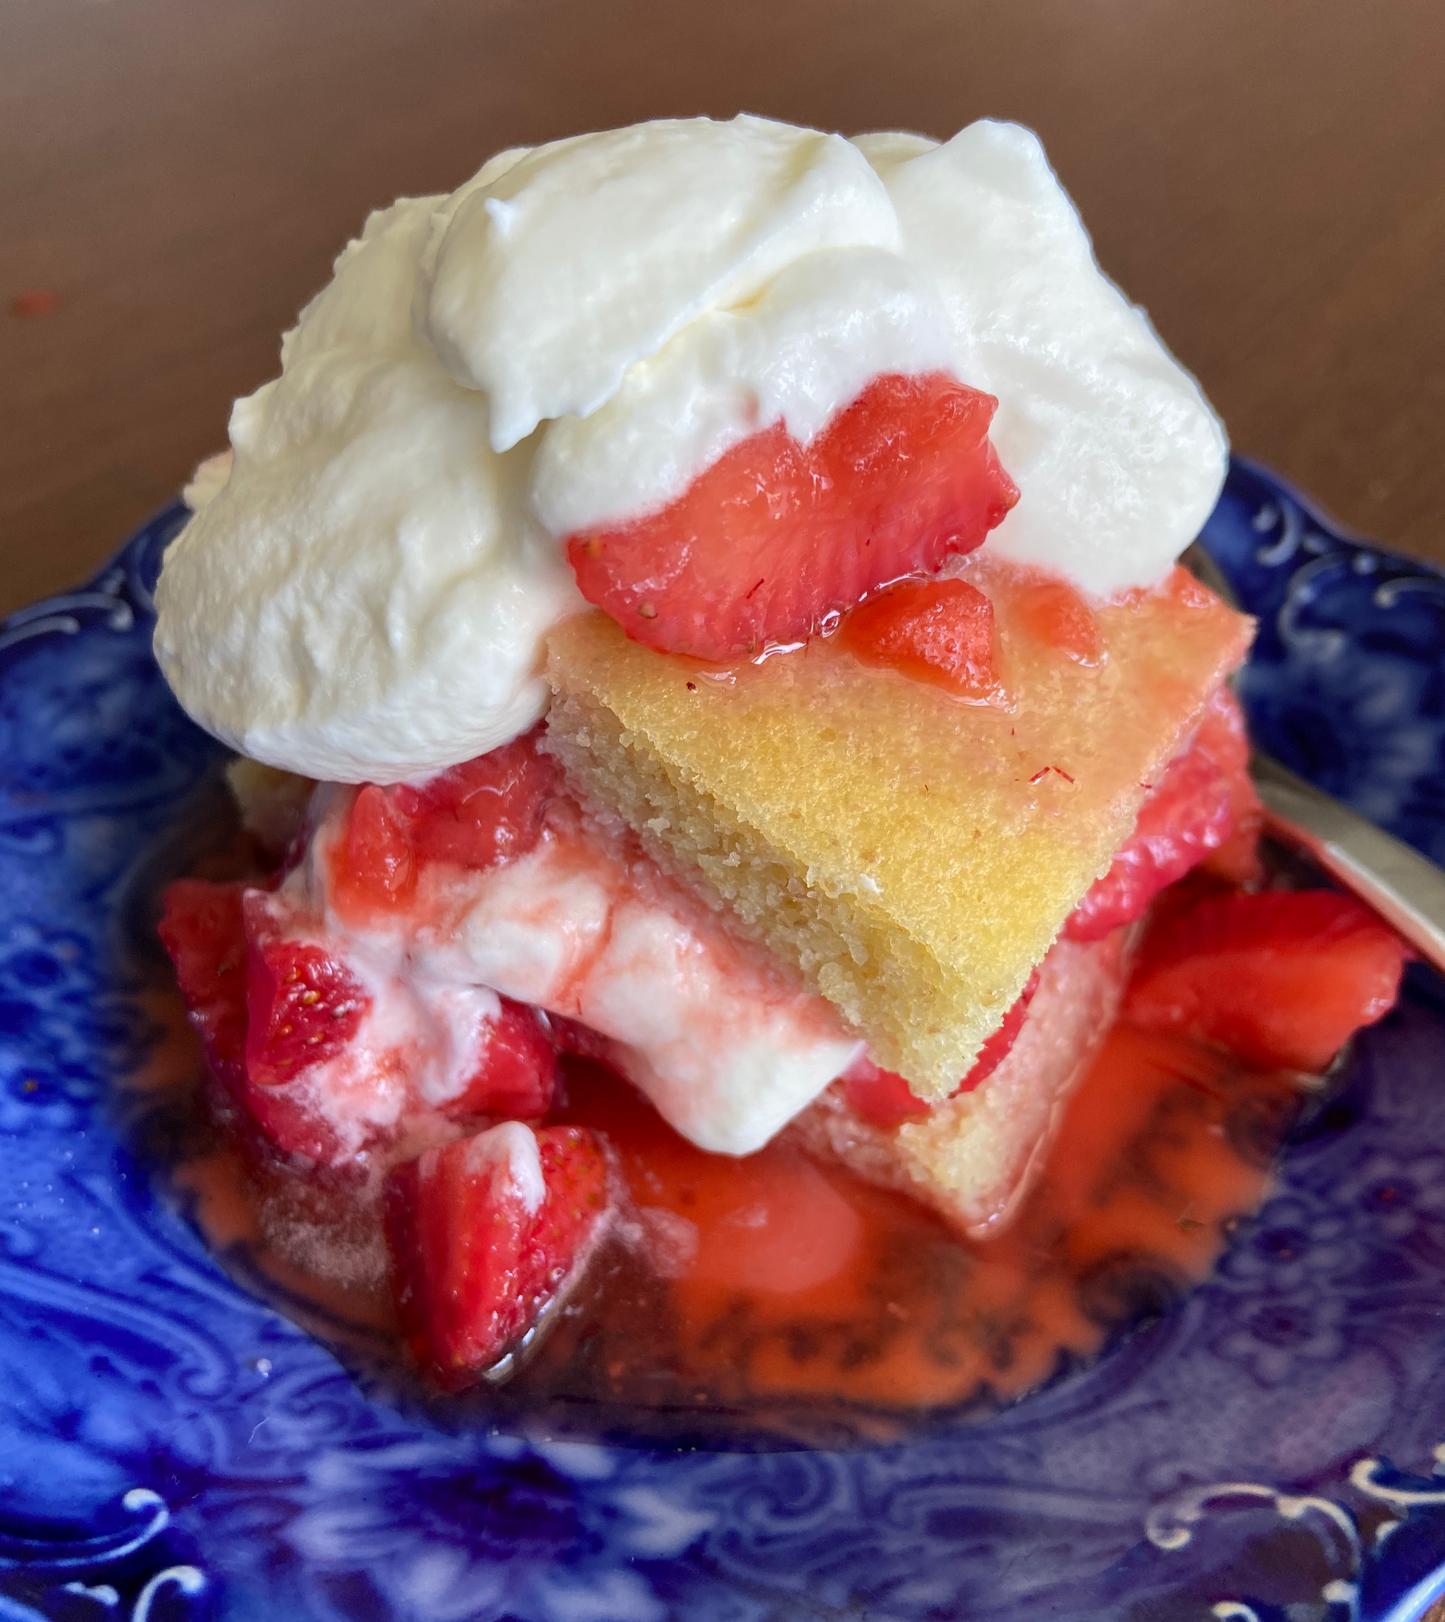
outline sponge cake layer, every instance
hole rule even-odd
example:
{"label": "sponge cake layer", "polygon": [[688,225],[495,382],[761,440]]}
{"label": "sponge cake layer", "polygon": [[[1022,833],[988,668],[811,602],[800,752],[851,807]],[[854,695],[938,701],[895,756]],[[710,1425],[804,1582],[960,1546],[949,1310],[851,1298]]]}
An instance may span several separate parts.
{"label": "sponge cake layer", "polygon": [[739,927],[791,963],[867,1037],[876,1063],[903,1074],[920,1097],[944,1098],[966,1072],[1089,885],[1107,869],[1160,770],[1191,733],[1212,693],[1247,650],[1252,625],[1179,570],[1158,589],[1095,608],[1100,658],[1085,665],[1042,635],[1028,609],[1038,577],[976,553],[958,570],[992,599],[1003,696],[978,704],[856,660],[834,640],[817,638],[798,651],[722,669],[639,647],[602,613],[578,616],[553,631],[547,672],[554,691],[547,741],[582,794],[630,822],[656,860],[732,913]]}

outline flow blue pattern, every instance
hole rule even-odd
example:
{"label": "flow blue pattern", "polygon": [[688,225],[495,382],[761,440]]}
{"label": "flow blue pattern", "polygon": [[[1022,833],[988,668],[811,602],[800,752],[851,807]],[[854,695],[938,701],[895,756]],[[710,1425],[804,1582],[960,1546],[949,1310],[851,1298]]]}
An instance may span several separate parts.
{"label": "flow blue pattern", "polygon": [[[231,1280],[156,1188],[115,1122],[114,1098],[162,1036],[143,1001],[157,841],[194,799],[213,793],[220,752],[175,707],[150,657],[151,584],[183,513],[176,505],[155,517],[92,583],[0,623],[0,1622],[263,1622],[788,1622],[817,1619],[1121,1622],[1403,1622],[1434,1593],[1445,1540],[1445,986],[1416,968],[1400,1010],[1361,1039],[1342,1088],[1294,1134],[1270,1202],[1237,1232],[1213,1279],[1099,1360],[985,1421],[950,1424],[912,1444],[825,1450],[705,1451],[524,1439],[367,1393],[324,1346]],[[1445,853],[1445,576],[1343,536],[1267,472],[1239,461],[1203,538],[1262,625],[1241,689],[1259,738],[1281,758],[1442,861]]]}

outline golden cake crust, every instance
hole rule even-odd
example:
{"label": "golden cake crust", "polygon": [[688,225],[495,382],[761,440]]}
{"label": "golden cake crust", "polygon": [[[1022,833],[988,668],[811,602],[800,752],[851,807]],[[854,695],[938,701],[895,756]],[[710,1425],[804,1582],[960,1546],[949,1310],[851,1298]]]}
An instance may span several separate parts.
{"label": "golden cake crust", "polygon": [[798,651],[722,670],[639,647],[600,612],[569,619],[551,635],[547,673],[554,690],[547,742],[582,793],[632,823],[657,861],[730,910],[741,927],[790,962],[869,1039],[875,1061],[904,1075],[921,1097],[946,1097],[1044,956],[1066,917],[1121,844],[1160,769],[1192,732],[1209,697],[1247,650],[1252,625],[1179,571],[1160,589],[1096,608],[1101,660],[1086,666],[1041,637],[1027,616],[1027,599],[1037,577],[976,552],[959,570],[993,600],[1003,699],[979,704],[857,661],[834,640],[816,639]]}

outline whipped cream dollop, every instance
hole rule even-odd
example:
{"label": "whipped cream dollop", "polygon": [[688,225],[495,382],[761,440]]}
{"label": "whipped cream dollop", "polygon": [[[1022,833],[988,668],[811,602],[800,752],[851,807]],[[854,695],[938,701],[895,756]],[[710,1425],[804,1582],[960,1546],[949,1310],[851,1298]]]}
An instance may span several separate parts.
{"label": "whipped cream dollop", "polygon": [[415,1102],[438,1109],[465,1093],[490,1040],[501,995],[582,1024],[605,1041],[609,1062],[639,1088],[678,1132],[708,1152],[745,1156],[762,1147],[858,1058],[866,1046],[825,1000],[791,981],[758,949],[732,939],[708,905],[598,828],[585,828],[558,808],[535,848],[520,857],[482,870],[427,863],[412,906],[361,920],[335,903],[335,867],[348,836],[352,791],[326,784],[312,803],[317,826],[305,855],[276,892],[259,899],[277,936],[321,943],[368,993],[358,1034],[340,1053],[299,1074],[295,1086],[349,1156],[383,1132],[396,1131]]}
{"label": "whipped cream dollop", "polygon": [[735,443],[780,420],[805,444],[877,374],[946,372],[999,398],[992,438],[1022,497],[987,544],[997,552],[1059,572],[1098,597],[1157,582],[1208,515],[1224,476],[1226,440],[1197,387],[1095,263],[1086,232],[1031,132],[1010,124],[979,122],[943,145],[900,133],[846,139],[744,116],[658,122],[500,154],[452,196],[404,200],[373,216],[282,344],[282,375],[234,406],[231,469],[192,484],[197,512],[168,552],[157,593],[156,652],[167,678],[192,717],[246,755],[317,778],[385,783],[419,778],[497,746],[533,723],[547,702],[539,665],[548,627],[583,605],[564,558],[567,534],[656,513]]}

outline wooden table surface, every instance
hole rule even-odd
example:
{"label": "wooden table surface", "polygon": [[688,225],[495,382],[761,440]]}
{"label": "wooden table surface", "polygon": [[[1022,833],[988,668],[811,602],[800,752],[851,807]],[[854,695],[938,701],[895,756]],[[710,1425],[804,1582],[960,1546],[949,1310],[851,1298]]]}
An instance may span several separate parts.
{"label": "wooden table surface", "polygon": [[1445,260],[1445,4],[1432,0],[844,0],[421,0],[0,0],[0,612],[83,577],[223,439],[229,402],[277,369],[277,339],[370,208],[401,194],[452,188],[496,148],[658,115],[745,110],[847,131],[910,126],[942,137],[980,114],[1016,118],[1037,128],[1092,229],[1103,266],[1141,303],[1223,413],[1237,448],[1282,469],[1348,522],[1390,543],[1445,561],[1445,311],[1440,267]]}

